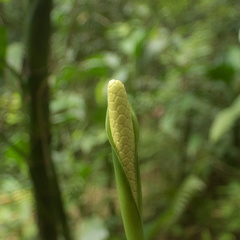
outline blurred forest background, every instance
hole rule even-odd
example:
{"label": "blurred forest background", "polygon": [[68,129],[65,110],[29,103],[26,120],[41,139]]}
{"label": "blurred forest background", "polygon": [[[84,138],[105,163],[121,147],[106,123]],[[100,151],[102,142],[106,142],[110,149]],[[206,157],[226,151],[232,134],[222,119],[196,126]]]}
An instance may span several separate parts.
{"label": "blurred forest background", "polygon": [[0,240],[64,239],[69,240],[119,240],[125,238],[117,198],[110,148],[105,131],[106,97],[106,85],[111,78],[120,79],[125,85],[140,123],[139,157],[143,191],[143,217],[147,240],[240,240],[240,33],[240,5],[238,0],[201,0],[197,1],[183,0],[132,0],[101,1],[93,0],[54,0],[52,4],[50,0],[0,0],[0,178]]}

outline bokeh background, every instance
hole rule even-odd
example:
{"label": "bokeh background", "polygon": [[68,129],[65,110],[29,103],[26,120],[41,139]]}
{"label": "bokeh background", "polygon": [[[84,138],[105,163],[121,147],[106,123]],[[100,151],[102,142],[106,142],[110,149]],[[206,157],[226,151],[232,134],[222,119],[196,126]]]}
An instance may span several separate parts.
{"label": "bokeh background", "polygon": [[[48,80],[50,89],[51,149],[52,161],[56,169],[64,207],[72,238],[78,240],[116,240],[125,239],[119,208],[111,157],[111,149],[105,132],[106,96],[107,83],[112,78],[121,80],[125,85],[131,102],[136,112],[140,126],[139,158],[143,192],[143,215],[144,227],[148,240],[240,240],[240,234],[240,76],[240,3],[236,0],[201,0],[197,1],[183,0],[131,0],[102,1],[94,0],[54,0],[51,15],[52,30]],[[29,118],[22,88],[25,50],[27,46],[26,37],[26,27],[32,1],[18,0],[0,0],[0,7],[0,140],[0,240],[28,240],[39,239],[35,205],[34,188],[29,172],[28,158],[31,144],[27,124]]]}

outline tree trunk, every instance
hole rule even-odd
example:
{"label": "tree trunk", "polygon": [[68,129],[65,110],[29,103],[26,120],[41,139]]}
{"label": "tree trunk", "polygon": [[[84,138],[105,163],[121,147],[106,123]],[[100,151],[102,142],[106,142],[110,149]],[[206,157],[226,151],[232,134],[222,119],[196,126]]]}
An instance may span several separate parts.
{"label": "tree trunk", "polygon": [[49,105],[49,87],[47,79],[48,75],[48,62],[50,51],[50,42],[51,28],[50,15],[52,7],[52,0],[31,0],[30,6],[27,29],[26,56],[24,70],[26,78],[26,85],[24,91],[24,101],[28,108],[29,112],[30,151],[30,155],[28,163],[30,175],[33,183],[36,205],[36,212],[38,223],[40,236],[42,240],[57,240],[62,233],[66,240],[71,240],[62,201],[61,194],[58,183],[51,156],[51,147],[50,145],[51,139]]}

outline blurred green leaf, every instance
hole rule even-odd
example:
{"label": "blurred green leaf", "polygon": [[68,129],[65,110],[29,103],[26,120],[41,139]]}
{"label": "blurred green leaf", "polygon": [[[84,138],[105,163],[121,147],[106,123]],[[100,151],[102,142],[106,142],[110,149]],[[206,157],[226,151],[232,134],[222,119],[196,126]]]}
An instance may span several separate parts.
{"label": "blurred green leaf", "polygon": [[219,240],[236,240],[236,239],[233,234],[229,233],[225,233],[219,237]]}
{"label": "blurred green leaf", "polygon": [[22,67],[22,63],[24,50],[24,46],[22,42],[14,42],[10,44],[9,44],[7,48],[6,57],[7,64],[12,67],[15,71],[20,72],[21,72]]}
{"label": "blurred green leaf", "polygon": [[120,64],[120,59],[117,54],[115,54],[111,52],[104,52],[89,57],[80,63],[78,67],[80,72],[79,73],[79,78],[84,79],[84,78],[93,77],[98,77],[105,76],[109,74],[110,70],[116,69]]}
{"label": "blurred green leaf", "polygon": [[104,223],[102,219],[98,217],[93,217],[89,219],[88,219],[83,222],[82,223],[79,228],[79,232],[76,237],[76,240],[105,240],[109,236],[109,232],[108,231],[104,225]]}
{"label": "blurred green leaf", "polygon": [[97,84],[95,88],[95,94],[96,102],[97,102],[99,106],[106,106],[106,99],[107,89],[107,85],[108,81],[104,80],[100,80]]}
{"label": "blurred green leaf", "polygon": [[223,63],[214,67],[208,71],[208,76],[213,80],[222,80],[228,83],[229,82],[233,80],[235,72],[235,68],[231,65],[227,63]]}
{"label": "blurred green leaf", "polygon": [[233,126],[236,120],[239,118],[240,114],[240,96],[238,96],[231,106],[219,112],[215,118],[213,123],[210,129],[210,140],[214,142],[218,141],[218,140],[224,136],[224,134],[228,132]]}
{"label": "blurred green leaf", "polygon": [[148,41],[146,47],[145,56],[149,59],[156,57],[158,57],[160,53],[166,49],[169,46],[170,42],[170,35],[167,29],[166,28],[158,29],[160,28],[155,28],[150,32]]}
{"label": "blurred green leaf", "polygon": [[16,136],[9,140],[13,142],[12,145],[8,145],[5,150],[4,153],[6,158],[8,159],[9,163],[12,162],[13,164],[17,164],[19,168],[20,169],[25,172],[27,168],[27,157],[29,152],[28,137],[26,134],[21,134],[23,135]]}
{"label": "blurred green leaf", "polygon": [[69,83],[81,79],[80,76],[80,71],[78,67],[74,65],[65,65],[63,68],[59,69],[59,71],[56,76],[56,86],[63,86],[67,84],[65,83]]}
{"label": "blurred green leaf", "polygon": [[234,45],[230,47],[227,53],[227,62],[237,71],[239,71],[240,67],[240,47],[238,45]]}
{"label": "blurred green leaf", "polygon": [[[59,92],[58,95],[59,97],[52,101],[51,106],[51,110],[53,114],[53,122],[54,124],[58,124],[71,121],[76,120],[80,121],[84,119],[85,115],[85,104],[84,100],[80,95],[76,93],[76,94],[71,93],[64,91],[66,92]],[[64,96],[64,98],[61,97]]]}
{"label": "blurred green leaf", "polygon": [[139,57],[143,50],[144,45],[145,47],[144,40],[145,40],[148,33],[141,28],[138,29],[134,30],[133,30],[129,36],[121,42],[121,46],[120,46],[123,52],[128,56],[136,58]]}

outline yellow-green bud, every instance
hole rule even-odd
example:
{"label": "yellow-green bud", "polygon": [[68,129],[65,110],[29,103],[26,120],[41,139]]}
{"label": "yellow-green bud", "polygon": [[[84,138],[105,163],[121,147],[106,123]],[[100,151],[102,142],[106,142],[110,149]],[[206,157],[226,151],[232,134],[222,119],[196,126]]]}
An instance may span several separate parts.
{"label": "yellow-green bud", "polygon": [[135,156],[136,152],[135,139],[131,111],[126,92],[125,88],[121,81],[117,80],[111,80],[108,85],[108,113],[112,137],[116,150],[118,154],[124,170],[127,177],[129,181],[132,192],[136,203],[138,203],[137,198],[137,175],[135,163]]}

